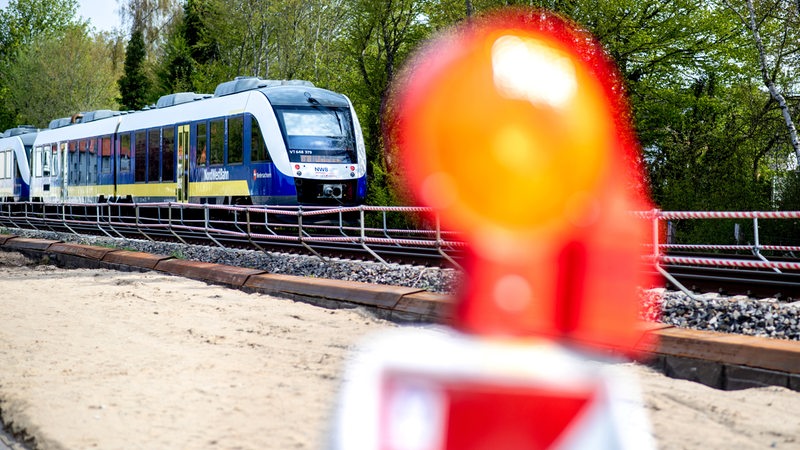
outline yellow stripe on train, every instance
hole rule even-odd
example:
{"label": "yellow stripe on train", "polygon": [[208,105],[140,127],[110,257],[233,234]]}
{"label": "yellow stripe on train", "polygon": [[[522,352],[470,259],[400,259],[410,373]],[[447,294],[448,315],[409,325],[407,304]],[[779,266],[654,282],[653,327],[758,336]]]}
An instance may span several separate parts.
{"label": "yellow stripe on train", "polygon": [[175,182],[170,182],[166,183],[147,183],[125,184],[117,185],[117,196],[122,197],[129,195],[133,197],[175,197],[176,193],[177,185]]}
{"label": "yellow stripe on train", "polygon": [[67,186],[67,192],[70,197],[81,197],[92,198],[101,196],[110,197],[114,195],[114,185],[88,185],[86,186]]}
{"label": "yellow stripe on train", "polygon": [[193,197],[233,196],[247,196],[251,194],[246,180],[231,180],[229,181],[220,181],[198,182],[189,183],[189,195]]}
{"label": "yellow stripe on train", "polygon": [[[193,197],[236,196],[246,196],[250,194],[248,185],[246,180],[234,180],[230,181],[192,182],[189,185],[189,195]],[[121,197],[130,195],[134,197],[175,197],[177,190],[177,183],[171,182],[169,183],[149,183],[125,184],[117,186],[117,195]]]}

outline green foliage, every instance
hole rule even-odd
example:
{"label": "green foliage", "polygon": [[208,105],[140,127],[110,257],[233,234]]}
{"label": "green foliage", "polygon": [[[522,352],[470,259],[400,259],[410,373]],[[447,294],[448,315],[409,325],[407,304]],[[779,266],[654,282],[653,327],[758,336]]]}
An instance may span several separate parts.
{"label": "green foliage", "polygon": [[24,120],[19,115],[19,111],[14,108],[15,101],[13,97],[20,94],[10,88],[8,84],[9,72],[14,70],[18,54],[22,52],[27,52],[29,46],[33,45],[38,38],[63,32],[69,26],[78,25],[75,15],[77,10],[77,0],[10,0],[6,8],[0,11],[0,130],[12,127]]}
{"label": "green foliage", "polygon": [[145,67],[146,50],[144,42],[142,30],[137,28],[133,30],[132,34],[127,46],[124,67],[124,72],[122,76],[118,81],[120,96],[118,100],[123,109],[138,110],[147,105],[152,100],[151,91],[151,82]]}
{"label": "green foliage", "polygon": [[115,108],[116,76],[113,67],[109,44],[103,36],[89,36],[84,25],[74,25],[58,34],[40,35],[29,45],[20,49],[14,65],[6,69],[5,80],[9,89],[8,102],[17,112],[20,120],[40,127],[46,127],[51,118],[69,116],[80,111]]}
{"label": "green foliage", "polygon": [[30,44],[40,35],[53,34],[63,31],[66,27],[78,24],[75,18],[77,9],[77,0],[10,0],[6,9],[0,11],[0,59],[13,58],[21,49]]}
{"label": "green foliage", "polygon": [[[763,220],[759,221],[760,236],[761,242],[764,242],[777,245],[789,245],[796,246],[800,245],[800,220],[794,219],[788,220]],[[794,170],[786,172],[776,179],[775,183],[781,185],[780,194],[775,200],[776,205],[778,210],[796,211],[800,211],[800,172]]]}
{"label": "green foliage", "polygon": [[173,34],[169,39],[166,45],[164,60],[164,64],[160,65],[157,69],[158,90],[160,95],[177,92],[190,91],[194,91],[194,75],[196,63],[192,57],[192,51],[185,39],[181,34]]}
{"label": "green foliage", "polygon": [[717,86],[713,75],[698,78],[690,88],[670,90],[662,94],[663,103],[648,113],[640,123],[648,128],[651,142],[645,149],[654,199],[663,209],[726,210],[770,209],[768,157],[779,150],[776,137],[780,131],[780,115],[754,86],[746,84],[728,87]]}
{"label": "green foliage", "polygon": [[348,15],[350,19],[341,42],[341,46],[347,66],[354,68],[357,75],[342,87],[345,91],[353,93],[353,101],[360,106],[359,114],[362,121],[367,149],[370,203],[394,205],[402,194],[395,188],[400,184],[398,178],[403,176],[395,165],[391,149],[386,147],[383,140],[384,133],[390,124],[384,122],[387,118],[390,85],[406,58],[430,33],[430,26],[419,19],[429,6],[428,2],[417,0],[399,0],[388,2],[369,0],[360,0],[349,3]]}

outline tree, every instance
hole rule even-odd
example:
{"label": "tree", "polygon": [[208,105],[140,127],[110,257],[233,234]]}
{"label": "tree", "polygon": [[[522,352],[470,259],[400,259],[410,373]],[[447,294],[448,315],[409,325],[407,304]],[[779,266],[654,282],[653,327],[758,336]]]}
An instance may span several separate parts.
{"label": "tree", "polygon": [[6,9],[0,11],[0,59],[13,58],[18,51],[31,43],[40,35],[60,32],[70,25],[76,24],[77,0],[10,0]]}
{"label": "tree", "polygon": [[151,99],[150,93],[151,83],[144,66],[146,54],[142,30],[137,28],[133,30],[132,34],[127,46],[126,51],[123,76],[118,81],[120,96],[118,100],[122,108],[133,110],[137,110],[147,105]]}
{"label": "tree", "polygon": [[[790,39],[791,30],[797,27],[797,16],[800,11],[800,3],[781,0],[770,2],[769,9],[761,18],[757,19],[755,10],[752,0],[746,0],[746,11],[742,12],[726,0],[725,4],[730,10],[734,11],[751,34],[758,57],[758,64],[761,78],[771,97],[780,107],[787,131],[788,137],[798,161],[800,161],[800,141],[789,106],[776,80],[781,71],[781,65],[784,59],[795,56],[800,49],[795,45],[788,44],[797,39]],[[782,22],[778,27],[777,45],[772,55],[768,55],[760,29],[762,25],[770,19]],[[770,67],[769,59],[773,62],[773,67]]]}
{"label": "tree", "polygon": [[157,89],[160,95],[184,91],[194,91],[194,81],[195,63],[192,57],[190,48],[181,34],[173,34],[168,39],[165,52],[164,61],[158,68],[156,72],[158,83]]}
{"label": "tree", "polygon": [[116,76],[113,67],[109,44],[102,35],[89,36],[85,25],[73,25],[60,34],[41,35],[19,51],[14,65],[8,70],[6,79],[9,87],[9,103],[17,110],[22,121],[41,127],[46,127],[51,119],[68,116],[80,111],[116,108],[114,99],[117,93],[115,84]]}
{"label": "tree", "polygon": [[20,122],[17,111],[13,109],[13,103],[9,98],[14,94],[7,85],[8,72],[14,68],[17,55],[36,40],[40,35],[56,34],[61,32],[69,26],[77,24],[75,17],[77,9],[77,0],[10,0],[6,9],[0,11],[0,130],[14,126]]}
{"label": "tree", "polygon": [[377,204],[392,204],[396,202],[399,184],[395,178],[403,175],[397,172],[390,176],[394,167],[393,150],[386,147],[383,138],[388,124],[384,121],[388,118],[390,86],[401,66],[409,55],[430,32],[429,26],[421,19],[428,3],[420,0],[391,0],[387,1],[359,0],[351,3],[348,12],[350,19],[342,42],[348,65],[354,67],[359,76],[352,80],[353,85],[348,88],[360,106],[360,115],[365,134],[370,181],[369,200]]}
{"label": "tree", "polygon": [[147,49],[151,52],[155,52],[164,42],[163,38],[169,31],[171,26],[181,12],[181,0],[117,0],[120,5],[120,15],[124,23],[130,26],[131,30],[140,30]]}

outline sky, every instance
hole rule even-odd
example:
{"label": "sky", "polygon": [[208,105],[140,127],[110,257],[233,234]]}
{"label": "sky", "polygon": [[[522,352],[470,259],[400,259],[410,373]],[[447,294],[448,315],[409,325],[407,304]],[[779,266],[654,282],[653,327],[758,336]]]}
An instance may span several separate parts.
{"label": "sky", "polygon": [[114,0],[78,0],[78,15],[89,20],[92,26],[99,31],[111,31],[115,28],[120,28],[120,19],[118,13],[118,3]]}
{"label": "sky", "polygon": [[[111,31],[115,28],[120,28],[120,19],[118,13],[118,5],[116,0],[78,0],[78,15],[90,21],[92,26],[98,31]],[[0,0],[0,9],[5,9],[8,5],[10,0]]]}

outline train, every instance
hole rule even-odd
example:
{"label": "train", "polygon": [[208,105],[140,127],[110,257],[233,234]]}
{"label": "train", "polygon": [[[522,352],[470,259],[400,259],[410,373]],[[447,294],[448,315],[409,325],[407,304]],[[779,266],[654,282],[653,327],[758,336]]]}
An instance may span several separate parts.
{"label": "train", "polygon": [[179,93],[162,96],[154,106],[131,112],[105,110],[91,111],[53,120],[45,130],[23,125],[0,134],[0,200],[8,202],[64,203],[147,202],[168,202],[233,205],[297,205],[350,206],[364,203],[367,189],[366,153],[362,131],[353,105],[347,96],[314,86],[311,82],[298,80],[268,80],[255,77],[238,77],[218,85],[213,94]]}

